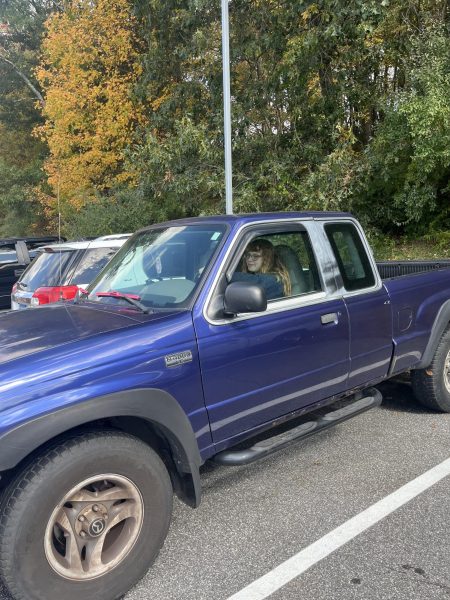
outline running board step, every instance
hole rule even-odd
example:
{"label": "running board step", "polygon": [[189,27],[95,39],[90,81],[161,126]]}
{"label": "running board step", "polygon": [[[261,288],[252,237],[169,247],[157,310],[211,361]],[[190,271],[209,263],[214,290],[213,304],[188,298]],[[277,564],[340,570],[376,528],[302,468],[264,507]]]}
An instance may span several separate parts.
{"label": "running board step", "polygon": [[364,391],[364,396],[343,407],[325,413],[318,416],[312,412],[309,417],[314,417],[298,426],[258,442],[248,449],[228,449],[218,453],[211,459],[216,463],[229,466],[235,466],[248,464],[279,450],[294,442],[304,439],[347,420],[381,404],[383,395],[375,388],[369,388]]}

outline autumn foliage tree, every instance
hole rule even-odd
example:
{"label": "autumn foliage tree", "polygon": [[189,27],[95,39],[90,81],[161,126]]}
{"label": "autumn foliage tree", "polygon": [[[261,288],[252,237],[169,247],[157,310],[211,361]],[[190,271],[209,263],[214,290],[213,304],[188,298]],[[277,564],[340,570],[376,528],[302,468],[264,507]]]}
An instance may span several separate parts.
{"label": "autumn foliage tree", "polygon": [[38,108],[42,100],[42,91],[35,77],[35,69],[39,62],[41,39],[45,22],[50,14],[59,10],[60,0],[0,0],[0,93],[0,236],[13,236],[44,232],[47,224],[39,201],[41,189],[45,188],[45,174],[42,167],[47,151],[46,145],[36,138],[32,133],[36,126],[42,123],[42,117]]}
{"label": "autumn foliage tree", "polygon": [[[42,62],[37,72],[38,80],[45,91],[44,124],[38,132],[48,144],[51,154],[45,166],[54,195],[60,195],[62,208],[77,209],[94,200],[98,194],[107,196],[112,188],[124,183],[131,184],[134,177],[133,168],[124,168],[124,153],[132,138],[133,131],[143,119],[141,110],[133,97],[133,87],[141,72],[138,60],[139,46],[135,32],[136,23],[127,0],[69,0],[63,12],[54,14],[47,20]],[[55,207],[55,196],[46,201],[50,208]]]}

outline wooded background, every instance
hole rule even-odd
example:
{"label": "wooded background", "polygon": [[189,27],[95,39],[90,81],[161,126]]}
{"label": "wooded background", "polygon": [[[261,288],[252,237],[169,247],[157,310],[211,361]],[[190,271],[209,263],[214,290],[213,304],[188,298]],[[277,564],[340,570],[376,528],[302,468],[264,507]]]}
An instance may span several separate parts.
{"label": "wooded background", "polygon": [[[71,237],[132,230],[167,218],[225,212],[220,0],[0,0],[0,236],[55,231],[59,200],[64,234]],[[445,0],[230,0],[230,29],[234,204],[235,212],[285,210],[350,210],[364,223],[375,246],[381,250],[398,238],[429,241],[438,255],[450,252],[450,8]]]}

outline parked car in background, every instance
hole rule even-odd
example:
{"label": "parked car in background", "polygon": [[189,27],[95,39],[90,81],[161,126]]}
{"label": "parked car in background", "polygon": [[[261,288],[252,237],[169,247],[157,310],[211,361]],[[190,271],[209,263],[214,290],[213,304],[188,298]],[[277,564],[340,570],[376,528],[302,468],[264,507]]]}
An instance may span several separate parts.
{"label": "parked car in background", "polygon": [[0,310],[9,309],[11,300],[11,289],[29,263],[36,255],[37,249],[43,245],[61,241],[57,236],[48,236],[44,237],[20,237],[4,239],[0,239]]}
{"label": "parked car in background", "polygon": [[115,236],[106,236],[90,241],[68,242],[44,246],[38,250],[36,259],[28,266],[12,289],[11,300],[11,306],[13,310],[23,309],[63,300],[69,300],[74,298],[78,290],[86,288],[128,238],[132,234],[119,234]]}

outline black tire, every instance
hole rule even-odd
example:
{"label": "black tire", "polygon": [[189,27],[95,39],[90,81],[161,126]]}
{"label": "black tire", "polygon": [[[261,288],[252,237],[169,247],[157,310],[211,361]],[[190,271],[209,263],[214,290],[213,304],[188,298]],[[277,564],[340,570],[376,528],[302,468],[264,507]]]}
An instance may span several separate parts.
{"label": "black tire", "polygon": [[[111,431],[85,433],[65,440],[43,452],[11,482],[2,499],[0,525],[0,575],[16,600],[114,600],[119,598],[143,576],[156,557],[165,540],[171,517],[173,492],[169,475],[160,457],[142,441],[127,435]],[[87,553],[98,571],[91,570],[91,562],[80,569]],[[60,529],[56,521],[73,524],[65,531]],[[59,573],[67,564],[79,567],[71,571]],[[95,496],[101,499],[91,506],[85,499]],[[79,536],[87,537],[90,545],[78,550],[84,542]],[[76,548],[75,559],[72,564],[69,548]],[[94,562],[93,551],[96,543],[99,551]],[[87,531],[78,532],[78,527],[88,527]],[[123,492],[126,499],[116,499]],[[88,518],[80,516],[79,507]],[[70,519],[64,520],[65,513],[70,514]],[[107,547],[109,555],[103,553]],[[78,488],[83,483],[87,486]]]}
{"label": "black tire", "polygon": [[411,371],[411,379],[414,393],[418,401],[425,406],[434,410],[447,413],[450,412],[450,327],[444,333],[441,338],[432,361],[429,367],[425,369]]}

